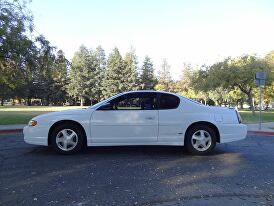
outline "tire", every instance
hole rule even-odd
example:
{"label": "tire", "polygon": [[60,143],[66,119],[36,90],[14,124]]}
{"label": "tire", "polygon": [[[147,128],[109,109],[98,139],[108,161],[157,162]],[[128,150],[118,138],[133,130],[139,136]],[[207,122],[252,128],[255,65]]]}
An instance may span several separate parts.
{"label": "tire", "polygon": [[209,154],[213,152],[216,145],[216,135],[213,129],[210,127],[206,125],[198,125],[190,128],[186,135],[185,144],[186,148],[191,154],[200,155],[204,155]]}
{"label": "tire", "polygon": [[81,128],[78,126],[74,124],[64,124],[57,126],[53,131],[50,137],[50,141],[55,151],[61,154],[71,154],[75,153],[79,151],[84,147],[86,140],[85,136]]}

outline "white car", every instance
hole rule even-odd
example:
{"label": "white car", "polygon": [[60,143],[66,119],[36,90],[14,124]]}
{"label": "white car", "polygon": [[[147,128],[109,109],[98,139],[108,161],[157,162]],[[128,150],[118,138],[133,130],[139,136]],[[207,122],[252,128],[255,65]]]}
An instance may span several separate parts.
{"label": "white car", "polygon": [[247,133],[247,129],[246,125],[242,124],[240,116],[237,110],[229,108],[206,106],[184,97],[172,93],[153,91],[132,91],[119,94],[105,100],[85,109],[68,110],[43,114],[35,117],[29,122],[28,126],[24,127],[24,139],[26,143],[39,145],[52,146],[58,153],[68,154],[76,152],[86,146],[158,145],[162,145],[185,146],[189,152],[196,154],[207,154],[214,150],[216,143],[224,143],[244,139]]}

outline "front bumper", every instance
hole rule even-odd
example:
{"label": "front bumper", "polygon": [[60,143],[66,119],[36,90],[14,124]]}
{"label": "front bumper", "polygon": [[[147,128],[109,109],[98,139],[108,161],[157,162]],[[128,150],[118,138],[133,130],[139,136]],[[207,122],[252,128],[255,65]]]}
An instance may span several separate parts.
{"label": "front bumper", "polygon": [[38,126],[30,127],[31,126],[26,126],[23,128],[24,140],[25,142],[29,144],[40,145],[47,146],[48,144],[48,138],[44,131],[43,131],[44,129]]}
{"label": "front bumper", "polygon": [[224,124],[219,126],[220,138],[220,143],[224,143],[241,140],[246,138],[247,132],[247,126],[243,124]]}

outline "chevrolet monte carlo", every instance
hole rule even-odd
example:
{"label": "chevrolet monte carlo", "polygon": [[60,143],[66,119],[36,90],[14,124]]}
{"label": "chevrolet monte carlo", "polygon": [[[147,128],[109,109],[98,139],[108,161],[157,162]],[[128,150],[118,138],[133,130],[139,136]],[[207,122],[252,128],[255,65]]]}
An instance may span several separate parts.
{"label": "chevrolet monte carlo", "polygon": [[24,129],[24,139],[26,143],[38,145],[51,146],[59,153],[68,154],[74,153],[87,146],[106,146],[139,145],[162,145],[185,146],[190,153],[197,154],[207,154],[213,151],[217,143],[225,143],[243,139],[246,137],[247,131],[246,125],[241,123],[241,118],[237,110],[229,108],[220,107],[206,106],[184,97],[172,93],[153,91],[132,91],[119,94],[105,100],[85,109],[68,110],[43,114],[38,116],[34,117]]}

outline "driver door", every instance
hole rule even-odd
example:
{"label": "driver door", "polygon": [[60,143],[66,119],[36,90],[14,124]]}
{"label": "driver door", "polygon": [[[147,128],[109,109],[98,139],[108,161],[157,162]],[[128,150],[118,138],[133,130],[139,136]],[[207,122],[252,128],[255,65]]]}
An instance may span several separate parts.
{"label": "driver door", "polygon": [[157,98],[157,93],[147,92],[137,92],[133,93],[129,93],[118,97],[112,100],[110,100],[106,106],[102,106],[95,111],[92,115],[91,120],[91,132],[92,142],[101,143],[124,143],[126,144],[137,143],[141,144],[147,142],[156,142],[158,134],[158,121]]}

